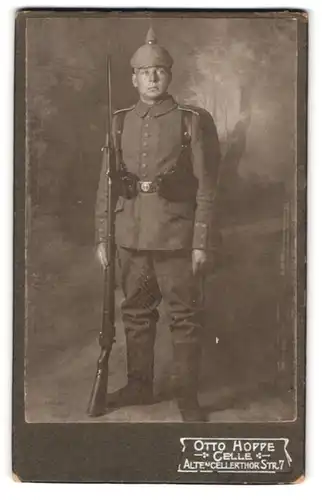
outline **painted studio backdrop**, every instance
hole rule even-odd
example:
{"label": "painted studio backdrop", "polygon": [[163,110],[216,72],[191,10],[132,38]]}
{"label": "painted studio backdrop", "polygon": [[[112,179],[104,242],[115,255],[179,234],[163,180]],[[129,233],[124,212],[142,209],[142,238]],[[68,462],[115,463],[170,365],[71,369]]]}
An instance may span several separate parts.
{"label": "painted studio backdrop", "polygon": [[[295,402],[294,376],[296,370],[294,300],[295,290],[294,253],[296,142],[296,21],[279,19],[196,19],[183,17],[175,19],[153,19],[153,26],[160,44],[166,47],[174,58],[173,77],[169,92],[179,101],[204,107],[213,115],[219,134],[222,156],[218,189],[218,218],[222,239],[216,270],[206,282],[207,318],[200,397],[201,403],[209,408],[211,421],[269,421],[294,419]],[[145,18],[107,18],[50,17],[27,20],[27,210],[27,268],[26,419],[39,422],[87,420],[86,409],[96,368],[102,299],[102,273],[94,254],[94,209],[101,162],[101,147],[104,141],[107,106],[106,79],[106,55],[111,53],[113,109],[123,108],[136,102],[137,94],[131,83],[130,56],[143,42],[150,22]],[[165,395],[161,402],[153,406],[119,410],[98,419],[129,421],[180,421],[174,402],[167,398],[171,367],[171,339],[162,313],[156,344],[156,391]],[[126,381],[125,340],[117,306],[117,341],[111,354],[109,390],[117,389]],[[117,305],[122,299],[121,291],[117,288]]]}

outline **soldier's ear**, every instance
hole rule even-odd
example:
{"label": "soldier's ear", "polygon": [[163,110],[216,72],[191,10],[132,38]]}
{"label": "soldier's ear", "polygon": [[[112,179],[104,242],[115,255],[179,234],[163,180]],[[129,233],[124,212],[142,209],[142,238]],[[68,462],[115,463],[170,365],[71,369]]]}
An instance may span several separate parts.
{"label": "soldier's ear", "polygon": [[137,76],[135,72],[133,72],[132,75],[132,83],[135,88],[137,88],[138,87]]}

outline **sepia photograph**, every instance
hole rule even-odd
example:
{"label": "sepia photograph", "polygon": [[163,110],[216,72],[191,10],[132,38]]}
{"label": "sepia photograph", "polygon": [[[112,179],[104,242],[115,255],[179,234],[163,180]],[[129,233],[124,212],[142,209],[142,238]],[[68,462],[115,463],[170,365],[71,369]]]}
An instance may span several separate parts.
{"label": "sepia photograph", "polygon": [[[25,400],[27,422],[82,421],[96,415],[107,421],[270,421],[295,419],[295,377],[296,365],[294,305],[296,276],[294,266],[296,210],[295,174],[297,23],[295,19],[262,19],[134,18],[121,16],[104,18],[46,17],[28,19],[26,32],[27,262],[27,307]],[[87,410],[101,346],[104,352],[100,360],[101,380],[96,382],[96,398],[95,409]]]}
{"label": "sepia photograph", "polygon": [[[253,14],[244,12],[82,11],[33,10],[21,12],[20,38],[16,45],[16,82],[17,111],[25,122],[16,121],[16,138],[25,171],[16,169],[16,234],[23,270],[17,274],[17,332],[14,341],[18,408],[14,412],[29,436],[33,429],[62,429],[93,436],[100,432],[116,440],[126,423],[124,438],[155,431],[160,443],[167,438],[161,433],[177,429],[176,452],[169,450],[181,482],[182,472],[225,472],[240,477],[232,472],[260,472],[270,478],[295,473],[292,455],[300,454],[298,469],[302,468],[305,369],[304,270],[305,221],[306,25],[305,13],[280,11]],[[114,464],[110,472],[115,480],[128,480]],[[196,456],[206,458],[211,450],[214,462],[194,462]],[[152,446],[147,437],[143,446]]]}

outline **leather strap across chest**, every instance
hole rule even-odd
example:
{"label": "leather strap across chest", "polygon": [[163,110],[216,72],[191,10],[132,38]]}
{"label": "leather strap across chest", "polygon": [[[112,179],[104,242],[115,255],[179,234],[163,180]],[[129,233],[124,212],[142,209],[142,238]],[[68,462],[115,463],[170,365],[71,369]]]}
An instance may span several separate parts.
{"label": "leather strap across chest", "polygon": [[[123,131],[126,112],[122,113],[115,114],[115,131],[114,144],[115,148],[116,162],[117,166],[124,165],[123,161],[122,152],[122,135]],[[192,127],[192,117],[190,112],[185,110],[181,110],[181,147],[184,149],[190,146],[191,141]],[[167,173],[176,166],[173,166],[166,170],[161,173],[163,174]]]}

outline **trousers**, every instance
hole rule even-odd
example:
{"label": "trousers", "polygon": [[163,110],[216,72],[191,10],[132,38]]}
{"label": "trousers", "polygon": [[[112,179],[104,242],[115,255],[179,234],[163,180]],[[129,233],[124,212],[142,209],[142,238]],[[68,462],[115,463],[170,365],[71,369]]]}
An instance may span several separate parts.
{"label": "trousers", "polygon": [[172,337],[174,365],[173,376],[174,389],[178,396],[187,395],[195,396],[197,389],[203,327],[203,295],[201,278],[192,274],[192,254],[191,250],[166,251],[140,250],[127,249],[122,247],[117,250],[121,271],[121,279],[124,299],[121,305],[121,309],[127,344],[127,362],[128,380],[152,386],[154,371],[154,347],[156,331],[156,325],[159,318],[158,307],[162,299],[170,319],[169,326]]}

